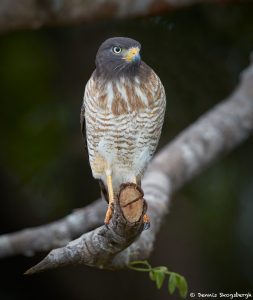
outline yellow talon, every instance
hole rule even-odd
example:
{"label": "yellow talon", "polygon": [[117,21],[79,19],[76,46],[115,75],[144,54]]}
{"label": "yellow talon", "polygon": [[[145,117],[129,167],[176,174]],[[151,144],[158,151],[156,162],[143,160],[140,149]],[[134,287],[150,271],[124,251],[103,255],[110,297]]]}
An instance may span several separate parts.
{"label": "yellow talon", "polygon": [[104,223],[108,225],[112,217],[113,211],[112,206],[114,203],[114,196],[112,182],[112,176],[110,175],[106,175],[106,176],[108,191],[109,202],[107,210],[105,217]]}

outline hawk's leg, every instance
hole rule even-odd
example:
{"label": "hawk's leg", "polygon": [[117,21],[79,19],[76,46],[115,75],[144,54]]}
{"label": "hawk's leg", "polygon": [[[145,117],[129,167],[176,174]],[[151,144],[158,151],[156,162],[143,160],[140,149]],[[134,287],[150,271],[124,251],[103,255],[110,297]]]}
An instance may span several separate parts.
{"label": "hawk's leg", "polygon": [[112,217],[113,210],[114,198],[113,190],[112,181],[111,171],[107,171],[109,172],[106,172],[106,177],[108,190],[109,202],[107,210],[105,217],[104,223],[107,224],[108,224]]}
{"label": "hawk's leg", "polygon": [[[148,215],[146,214],[144,214],[143,219],[144,226],[144,230],[149,229],[150,225],[150,219]],[[134,177],[132,181],[135,184],[140,187],[141,187],[141,181],[139,177],[137,180],[137,177]]]}

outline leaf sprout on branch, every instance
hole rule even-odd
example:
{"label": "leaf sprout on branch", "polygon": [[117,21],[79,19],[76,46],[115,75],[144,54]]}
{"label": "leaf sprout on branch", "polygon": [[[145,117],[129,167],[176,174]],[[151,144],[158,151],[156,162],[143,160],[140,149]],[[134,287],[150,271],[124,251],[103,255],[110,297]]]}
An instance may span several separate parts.
{"label": "leaf sprout on branch", "polygon": [[188,285],[186,280],[185,277],[177,273],[168,270],[168,268],[164,266],[152,267],[146,260],[144,261],[134,261],[129,263],[128,266],[129,269],[141,272],[149,272],[149,276],[151,280],[155,282],[156,284],[157,289],[160,289],[163,285],[165,278],[168,274],[169,277],[168,282],[168,290],[170,294],[173,294],[177,288],[181,297],[186,299],[188,289]]}

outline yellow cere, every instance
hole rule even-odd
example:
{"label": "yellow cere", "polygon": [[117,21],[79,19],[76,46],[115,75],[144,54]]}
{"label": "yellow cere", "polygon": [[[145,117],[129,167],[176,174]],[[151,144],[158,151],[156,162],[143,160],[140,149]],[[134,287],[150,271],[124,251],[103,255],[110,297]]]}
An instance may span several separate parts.
{"label": "yellow cere", "polygon": [[140,49],[137,47],[131,47],[133,48],[129,48],[129,50],[127,50],[125,55],[124,58],[126,60],[130,62],[131,61],[132,61],[135,56],[139,54]]}

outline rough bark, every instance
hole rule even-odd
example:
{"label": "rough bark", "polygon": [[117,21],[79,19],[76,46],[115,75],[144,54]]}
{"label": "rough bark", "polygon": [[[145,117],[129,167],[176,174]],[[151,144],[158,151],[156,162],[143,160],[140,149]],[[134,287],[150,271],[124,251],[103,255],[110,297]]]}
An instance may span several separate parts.
{"label": "rough bark", "polygon": [[117,0],[34,0],[0,0],[0,33],[21,29],[36,29],[44,26],[69,25],[84,22],[88,22],[96,20],[112,18],[121,18],[142,16],[153,15],[159,13],[163,13],[167,11],[200,3],[222,3],[233,2],[229,0],[134,0],[136,1],[128,0],[121,1]]}
{"label": "rough bark", "polygon": [[[253,64],[242,73],[241,81],[232,95],[212,109],[184,131],[156,155],[145,174],[142,185],[148,206],[148,214],[151,219],[151,228],[143,232],[135,241],[142,229],[142,225],[138,225],[134,235],[129,234],[123,220],[122,224],[117,222],[118,215],[123,211],[119,210],[108,227],[103,226],[84,234],[78,239],[70,242],[67,246],[53,250],[43,261],[27,272],[30,274],[64,265],[75,264],[84,264],[92,266],[114,269],[125,267],[130,261],[144,259],[149,256],[154,246],[155,237],[167,212],[172,193],[177,190],[209,165],[244,141],[253,131]],[[11,244],[12,235],[4,237],[9,240]],[[95,214],[100,214],[101,210],[99,206]],[[0,243],[0,247],[6,247]],[[134,243],[127,247],[132,242]]]}
{"label": "rough bark", "polygon": [[[78,239],[71,242],[65,247],[51,251],[47,258],[29,270],[24,274],[32,274],[38,272],[43,271],[49,262],[50,269],[52,268],[72,264],[80,264],[80,263],[92,266],[96,265],[98,267],[103,268],[107,263],[109,257],[112,259],[115,255],[127,247],[139,236],[142,231],[144,226],[143,217],[146,211],[146,203],[143,198],[143,192],[138,186],[132,183],[130,183],[122,186],[118,199],[114,203],[113,216],[109,224],[100,227],[86,234],[85,240],[81,237]],[[74,256],[72,250],[75,249]]]}
{"label": "rough bark", "polygon": [[34,255],[34,253],[42,251],[48,251],[55,248],[63,246],[72,240],[78,237],[82,234],[103,224],[103,219],[105,215],[107,205],[105,201],[101,199],[98,199],[86,207],[74,210],[74,212],[59,220],[46,225],[39,226],[34,228],[27,228],[18,232],[0,236],[0,258],[20,254],[28,256]]}

